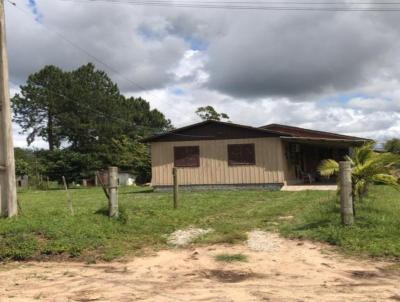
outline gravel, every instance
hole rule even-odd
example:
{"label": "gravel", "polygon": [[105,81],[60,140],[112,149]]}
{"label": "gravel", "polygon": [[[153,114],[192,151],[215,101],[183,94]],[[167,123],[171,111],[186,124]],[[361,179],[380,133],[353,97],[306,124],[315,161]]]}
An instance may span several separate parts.
{"label": "gravel", "polygon": [[251,250],[258,251],[269,251],[269,252],[278,250],[282,242],[282,240],[278,235],[274,233],[257,230],[252,231],[247,233],[248,236],[247,245]]}
{"label": "gravel", "polygon": [[168,238],[167,242],[171,245],[179,246],[183,246],[187,245],[192,242],[197,238],[205,234],[209,233],[213,231],[212,229],[205,229],[189,227],[190,228],[188,228],[184,230],[178,230],[172,233]]}

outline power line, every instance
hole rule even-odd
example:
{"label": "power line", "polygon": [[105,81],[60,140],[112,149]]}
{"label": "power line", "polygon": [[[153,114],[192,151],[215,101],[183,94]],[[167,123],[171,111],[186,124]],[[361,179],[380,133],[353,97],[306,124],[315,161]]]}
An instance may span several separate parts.
{"label": "power line", "polygon": [[[137,129],[148,130],[155,131],[153,130],[158,130],[157,128],[153,128],[148,126],[138,125],[134,123],[125,120],[119,117],[113,116],[109,114],[107,114],[107,115],[100,111],[92,108],[89,106],[87,106],[76,100],[63,94],[57,92],[47,87],[46,87],[39,85],[35,87],[39,87],[47,90],[56,95],[76,104],[81,107],[84,107],[89,110],[98,115],[97,116],[97,117],[110,119],[116,121],[121,122],[126,124],[124,125],[132,126]],[[192,135],[188,135],[170,132],[171,135],[179,136],[183,137],[200,138],[213,138],[216,136],[208,136]],[[10,80],[9,81],[15,86],[20,86],[14,82]]]}
{"label": "power line", "polygon": [[[180,4],[197,5],[195,4],[204,5],[226,5],[230,4],[235,5],[261,6],[266,5],[348,5],[400,5],[400,1],[384,2],[377,2],[369,1],[365,2],[355,1],[350,2],[348,1],[333,1],[329,2],[307,1],[208,1],[174,0],[135,0],[119,1],[117,0],[116,2],[126,3],[130,3],[153,4],[164,4],[173,5]],[[85,0],[88,2],[96,2],[100,0]],[[115,2],[115,0],[103,0],[106,2]]]}
{"label": "power line", "polygon": [[[345,12],[349,11],[360,12],[396,12],[400,11],[400,7],[396,6],[392,7],[379,7],[379,5],[400,5],[400,2],[386,2],[382,3],[362,2],[338,3],[340,2],[330,3],[328,5],[342,5],[340,6],[328,7],[327,3],[317,2],[319,3],[305,2],[276,2],[270,2],[262,5],[258,4],[249,5],[248,3],[240,2],[193,2],[189,2],[175,1],[171,2],[161,1],[141,1],[101,0],[60,0],[58,1],[81,3],[101,3],[125,5],[162,7],[175,8],[188,8],[211,9],[242,10],[275,11],[310,11]],[[353,5],[373,5],[369,7],[358,7]],[[282,5],[284,6],[272,6],[272,4]],[[291,4],[289,5],[284,5],[282,4]]]}
{"label": "power line", "polygon": [[[111,66],[88,51],[82,47],[78,44],[72,41],[65,36],[59,32],[55,30],[50,28],[44,24],[42,23],[38,23],[43,26],[42,27],[56,35],[56,36],[87,55],[105,67],[110,71],[114,73],[121,78],[125,80],[136,87],[142,90],[150,90],[124,76]],[[31,18],[31,16],[30,12],[25,10],[25,9],[20,8],[16,3],[9,0],[7,0],[11,5],[20,11],[30,16]]]}
{"label": "power line", "polygon": [[[132,84],[137,87],[143,90],[148,91],[148,89],[136,83],[120,74],[120,73],[109,65],[74,42],[70,40],[60,33],[48,27],[44,24],[40,23],[44,28],[53,33],[59,38],[68,43],[72,46],[88,55],[89,56],[119,76]],[[109,115],[106,115],[100,111],[97,110],[90,107],[86,106],[87,109],[93,112],[98,114],[101,118],[110,118],[116,121],[122,122],[126,125],[132,126],[137,128],[141,128],[144,130],[155,130],[157,129],[145,126],[138,125],[134,123],[131,123],[118,117],[114,117]],[[79,102],[66,96],[53,91],[46,87],[49,91],[62,97],[78,105],[78,106],[82,106],[82,103]],[[31,15],[29,12],[21,8],[14,2],[7,0],[14,7],[26,14]],[[15,86],[19,86],[11,81]]]}
{"label": "power line", "polygon": [[[125,120],[119,117],[116,117],[108,114],[106,115],[102,112],[98,110],[94,109],[89,106],[82,106],[85,105],[85,104],[65,95],[55,91],[47,87],[42,86],[40,85],[36,85],[36,87],[42,88],[47,90],[56,95],[76,104],[80,107],[84,107],[89,110],[96,114],[97,114],[97,116],[101,118],[105,118],[124,123],[127,125],[135,127],[142,127],[144,128],[146,126],[140,126]],[[19,85],[14,82],[10,80],[11,81],[9,82],[18,87]],[[155,130],[152,128],[148,127],[148,129],[150,129]]]}

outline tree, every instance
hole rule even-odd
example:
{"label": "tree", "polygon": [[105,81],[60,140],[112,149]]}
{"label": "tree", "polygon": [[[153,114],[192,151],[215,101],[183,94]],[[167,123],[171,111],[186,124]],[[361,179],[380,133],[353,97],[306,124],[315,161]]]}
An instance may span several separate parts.
{"label": "tree", "polygon": [[225,120],[229,120],[229,116],[225,113],[219,113],[211,106],[209,105],[204,107],[200,107],[196,110],[196,114],[203,120],[214,120],[218,121]]}
{"label": "tree", "polygon": [[102,168],[102,162],[98,160],[96,154],[89,154],[79,153],[69,149],[64,149],[60,150],[42,150],[35,152],[39,160],[39,164],[43,167],[42,173],[51,180],[60,182],[62,177],[65,176],[68,182],[77,181],[87,178],[93,177],[94,172]]}
{"label": "tree", "polygon": [[139,97],[139,98],[130,97],[128,98],[124,98],[118,108],[120,117],[127,122],[122,124],[123,130],[123,134],[133,139],[149,136],[154,134],[172,129],[171,121],[164,116],[161,112],[156,109],[151,109],[149,103],[145,100]]}
{"label": "tree", "polygon": [[29,167],[25,163],[29,163],[34,175],[42,174],[59,181],[60,177],[64,175],[69,181],[78,180],[91,174],[94,170],[105,168],[109,165],[117,165],[124,169],[128,169],[136,173],[138,178],[147,181],[151,174],[149,151],[148,145],[138,143],[140,138],[173,128],[170,121],[157,109],[152,109],[147,101],[141,98],[126,97],[121,94],[118,87],[108,76],[104,71],[98,70],[90,63],[70,72],[65,72],[54,66],[47,66],[38,72],[30,75],[25,86],[21,86],[21,93],[13,97],[13,105],[15,116],[15,120],[28,135],[29,144],[39,137],[49,142],[49,151],[39,151],[33,153],[35,161],[33,163],[22,158],[18,164],[20,174]]}
{"label": "tree", "polygon": [[[346,156],[345,159],[351,162],[352,168],[352,181],[353,203],[353,208],[355,208],[355,202],[356,200],[361,202],[368,193],[369,186],[374,183],[377,183],[389,185],[399,190],[400,188],[397,177],[394,176],[394,171],[395,167],[400,161],[400,156],[392,153],[377,153],[373,151],[374,144],[371,142],[360,147],[354,148],[351,156]],[[339,172],[339,163],[332,159],[328,159],[322,161],[318,168],[318,170],[322,176],[331,176]]]}
{"label": "tree", "polygon": [[151,166],[150,155],[149,151],[148,146],[137,141],[130,139],[125,135],[118,138],[113,139],[108,151],[104,153],[108,155],[107,161],[109,165],[113,165],[117,166],[122,170],[129,171],[133,173],[136,177],[136,182],[141,183],[145,183],[151,181]]}
{"label": "tree", "polygon": [[53,150],[60,147],[61,142],[63,138],[62,133],[62,127],[60,119],[60,110],[62,103],[66,101],[62,96],[66,90],[66,77],[64,71],[54,66],[50,65],[44,67],[42,70],[29,76],[26,85],[20,87],[21,93],[15,95],[12,99],[12,103],[15,117],[14,120],[22,129],[22,133],[28,133],[27,142],[29,146],[34,141],[37,136],[48,142],[49,149]]}
{"label": "tree", "polygon": [[71,145],[71,149],[78,152],[95,152],[98,145],[104,143],[121,130],[121,124],[125,122],[118,115],[118,107],[123,97],[120,93],[116,84],[109,78],[105,72],[95,69],[94,65],[90,63],[80,67],[69,74],[70,82],[69,81],[70,88],[67,93],[69,102],[64,103],[64,114],[62,118],[64,126],[64,132],[67,142]]}
{"label": "tree", "polygon": [[400,139],[396,138],[394,138],[389,140],[384,144],[384,148],[386,152],[397,153],[395,154],[400,154]]}
{"label": "tree", "polygon": [[18,176],[22,176],[27,175],[31,176],[33,172],[33,168],[34,156],[33,152],[30,150],[19,148],[14,148],[15,160],[15,165],[16,175]]}

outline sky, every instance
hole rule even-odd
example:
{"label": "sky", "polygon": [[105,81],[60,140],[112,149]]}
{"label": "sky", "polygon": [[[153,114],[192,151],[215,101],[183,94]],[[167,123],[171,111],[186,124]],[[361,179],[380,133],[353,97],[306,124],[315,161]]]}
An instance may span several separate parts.
{"label": "sky", "polygon": [[[17,94],[19,85],[24,83],[29,75],[52,63],[68,71],[90,62],[108,73],[125,95],[142,96],[170,119],[175,128],[200,121],[195,112],[199,106],[212,105],[218,111],[228,113],[232,122],[256,126],[279,123],[370,138],[383,142],[387,139],[400,136],[400,12],[261,11],[137,6],[102,2],[49,0],[13,0],[17,7],[5,2],[11,95]],[[20,147],[26,147],[25,135],[14,124],[14,144]],[[37,140],[32,147],[45,147],[47,143]]]}

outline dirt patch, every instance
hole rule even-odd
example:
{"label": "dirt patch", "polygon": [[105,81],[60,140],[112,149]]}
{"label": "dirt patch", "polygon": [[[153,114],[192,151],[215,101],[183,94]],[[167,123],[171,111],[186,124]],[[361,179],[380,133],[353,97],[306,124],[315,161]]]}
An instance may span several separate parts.
{"label": "dirt patch", "polygon": [[[130,302],[135,301],[157,302],[204,301],[218,302],[225,301],[275,301],[279,302],[318,301],[399,301],[400,293],[400,276],[383,272],[384,268],[393,267],[393,263],[368,260],[348,259],[334,252],[330,246],[304,241],[284,239],[275,234],[257,231],[248,235],[250,243],[238,245],[216,245],[191,248],[162,250],[152,256],[138,257],[125,262],[101,263],[89,264],[74,262],[32,262],[3,267],[0,271],[0,302],[33,302],[38,300],[47,302],[104,301]],[[227,263],[216,261],[215,256],[223,253],[248,255],[248,261]]]}
{"label": "dirt patch", "polygon": [[373,271],[369,271],[358,270],[354,271],[351,271],[351,276],[358,279],[371,279],[381,277],[381,275],[377,273],[379,272]]}
{"label": "dirt patch", "polygon": [[169,236],[167,241],[169,245],[181,246],[185,246],[191,243],[192,242],[197,238],[213,231],[212,229],[204,229],[198,228],[190,227],[184,230],[178,230],[174,232]]}
{"label": "dirt patch", "polygon": [[216,280],[216,281],[226,283],[234,283],[241,282],[248,279],[253,278],[262,278],[265,276],[261,274],[257,274],[253,272],[240,271],[230,270],[219,270],[215,269],[213,270],[204,270],[199,273],[199,274],[205,278]]}
{"label": "dirt patch", "polygon": [[248,236],[247,245],[251,250],[256,251],[274,251],[278,250],[282,241],[278,234],[270,232],[266,232],[258,230],[257,230],[252,231],[247,233]]}

